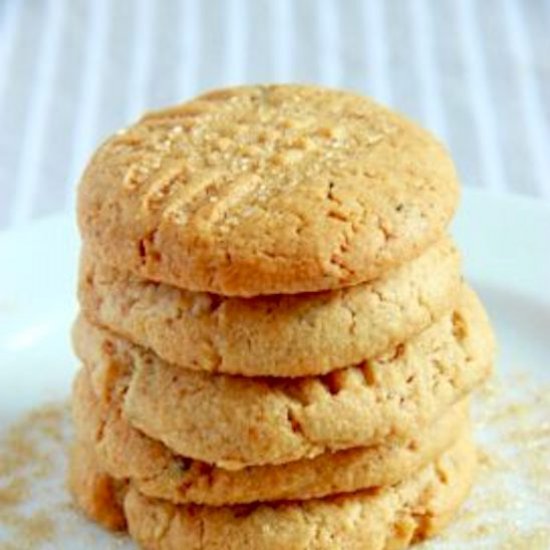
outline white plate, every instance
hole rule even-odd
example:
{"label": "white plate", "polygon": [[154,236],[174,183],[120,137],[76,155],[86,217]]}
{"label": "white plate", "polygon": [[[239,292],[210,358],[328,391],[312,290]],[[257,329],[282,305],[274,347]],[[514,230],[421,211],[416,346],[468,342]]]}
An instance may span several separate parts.
{"label": "white plate", "polygon": [[[70,324],[76,312],[75,279],[79,243],[73,218],[55,217],[34,223],[24,230],[0,233],[0,429],[4,430],[22,412],[43,402],[67,398],[76,365],[68,344]],[[464,254],[466,276],[480,293],[495,325],[500,348],[498,370],[503,381],[517,380],[517,370],[522,371],[535,385],[550,384],[550,262],[548,258],[550,231],[550,210],[545,206],[525,198],[492,196],[484,193],[470,191],[465,193],[453,230]],[[69,531],[63,527],[55,539],[41,546],[55,548],[105,548],[112,537],[87,524],[70,511],[59,511],[60,522],[73,525]],[[528,530],[542,522],[550,525],[549,500],[539,503],[526,487],[514,488],[532,505],[533,510],[516,510],[513,519],[522,522],[519,528]],[[434,548],[485,547],[494,543],[491,533],[465,542],[462,534],[451,529],[451,538],[427,545]],[[48,480],[49,488],[36,495],[32,506],[39,507],[42,499],[63,503],[67,496],[60,489],[59,477]],[[0,515],[0,547],[3,537],[12,537],[14,528],[4,525]],[[480,438],[489,439],[489,429]],[[537,514],[531,514],[536,506]]]}

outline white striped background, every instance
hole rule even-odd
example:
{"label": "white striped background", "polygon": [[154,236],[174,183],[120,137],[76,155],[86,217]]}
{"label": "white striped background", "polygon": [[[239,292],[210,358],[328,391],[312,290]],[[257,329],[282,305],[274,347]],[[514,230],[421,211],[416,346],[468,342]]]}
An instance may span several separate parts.
{"label": "white striped background", "polygon": [[245,82],[299,81],[348,88],[369,94],[412,117],[438,134],[452,151],[465,185],[550,199],[550,1],[544,0],[221,0],[0,0],[0,228],[22,225],[34,218],[73,208],[74,189],[87,158],[104,137],[135,119],[143,110],[181,101],[204,89]]}

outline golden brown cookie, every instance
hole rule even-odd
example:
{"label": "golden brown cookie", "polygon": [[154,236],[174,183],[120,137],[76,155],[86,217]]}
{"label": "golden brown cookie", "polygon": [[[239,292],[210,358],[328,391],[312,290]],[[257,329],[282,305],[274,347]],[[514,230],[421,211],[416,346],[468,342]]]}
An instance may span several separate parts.
{"label": "golden brown cookie", "polygon": [[139,491],[145,495],[171,501],[178,504],[193,503],[217,506],[262,501],[306,499],[338,493],[351,492],[374,486],[391,485],[409,477],[432,461],[451,445],[462,431],[470,429],[468,418],[468,403],[464,401],[454,406],[439,419],[407,442],[385,442],[378,446],[359,448],[319,455],[315,458],[274,466],[258,466],[236,471],[229,471],[176,455],[161,443],[146,436],[131,426],[121,414],[120,395],[114,395],[111,403],[101,400],[95,395],[87,372],[82,369],[76,378],[73,395],[73,414],[77,439],[92,450],[102,468],[117,479],[129,478]]}
{"label": "golden brown cookie", "polygon": [[119,504],[122,500],[122,495],[126,488],[126,482],[117,480],[107,474],[99,468],[94,454],[86,447],[81,444],[77,443],[72,446],[69,458],[69,464],[67,484],[76,505],[88,516],[108,529],[115,530],[122,530],[126,528],[126,522],[122,508]]}
{"label": "golden brown cookie", "polygon": [[328,290],[375,279],[388,269],[413,258],[442,235],[458,202],[458,183],[453,163],[441,144],[425,130],[368,99],[351,93],[307,86],[286,85],[241,87],[211,92],[188,103],[148,115],[137,124],[111,137],[96,153],[85,172],[79,188],[78,215],[82,236],[98,259],[147,278],[191,290],[243,296]]}
{"label": "golden brown cookie", "polygon": [[[151,499],[143,495],[132,486],[122,498],[124,512],[130,534],[143,548],[151,550],[210,549],[239,550],[243,549],[266,550],[319,550],[339,548],[379,550],[405,548],[411,543],[434,535],[448,523],[468,494],[475,473],[476,453],[470,434],[465,434],[453,447],[433,463],[409,479],[396,485],[307,501],[289,501],[269,504],[261,503],[222,507],[212,507],[196,505],[175,505],[166,501]],[[95,494],[80,494],[89,490],[89,483],[73,483],[77,503],[93,501]],[[102,499],[93,509],[101,508],[103,517],[120,511],[120,500],[106,501]],[[86,476],[86,472],[77,467],[76,471]]]}
{"label": "golden brown cookie", "polygon": [[296,295],[282,295],[243,299],[186,291],[168,285],[153,283],[101,263],[85,251],[82,258],[79,293],[82,309],[89,319],[140,345],[151,349],[163,359],[187,368],[252,376],[300,376],[321,374],[371,358],[415,335],[456,305],[461,284],[459,254],[449,238],[443,238],[417,258],[389,272],[376,281],[334,291]]}
{"label": "golden brown cookie", "polygon": [[192,506],[177,506],[164,501],[148,499],[131,487],[125,498],[124,507],[130,535],[146,549],[175,550],[181,548],[239,550],[244,548],[258,550],[333,550],[337,548],[379,550],[405,548],[412,542],[433,536],[447,524],[465,499],[472,484],[476,461],[476,452],[470,437],[466,436],[432,465],[398,485],[317,500],[299,501],[269,505],[259,503],[250,505],[215,508]]}
{"label": "golden brown cookie", "polygon": [[154,439],[160,440],[176,453],[228,469],[239,469],[250,465],[279,464],[316,456],[326,452],[380,443],[389,436],[408,440],[483,381],[490,372],[494,347],[491,330],[483,308],[472,291],[465,288],[461,296],[460,304],[454,311],[414,338],[373,360],[323,376],[292,379],[250,378],[193,371],[174,366],[161,360],[153,354],[93,325],[82,318],[75,324],[74,339],[77,354],[91,372],[97,395],[104,396],[118,386],[124,391],[123,412],[130,423]]}

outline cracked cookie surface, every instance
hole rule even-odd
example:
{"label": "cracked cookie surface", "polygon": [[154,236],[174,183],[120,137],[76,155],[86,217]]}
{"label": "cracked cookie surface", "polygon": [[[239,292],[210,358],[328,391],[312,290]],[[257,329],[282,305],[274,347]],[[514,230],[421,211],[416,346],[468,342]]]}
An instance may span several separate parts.
{"label": "cracked cookie surface", "polygon": [[[98,521],[106,517],[124,515],[130,535],[144,548],[151,550],[167,550],[185,548],[200,550],[211,549],[240,550],[244,549],[267,550],[282,548],[296,550],[319,550],[339,548],[379,550],[405,548],[411,543],[435,535],[448,523],[466,497],[472,484],[476,463],[476,452],[469,432],[465,432],[454,445],[434,462],[399,484],[342,495],[310,500],[217,507],[193,505],[175,505],[168,502],[145,497],[131,484],[110,501],[103,498],[104,494],[94,492],[98,485],[97,478],[103,481],[105,476],[92,456],[84,457],[74,454],[70,464],[71,476],[71,490],[78,505],[92,518]],[[86,470],[79,467],[78,458],[87,460],[90,465]],[[80,455],[86,454],[86,449],[80,446]]]}
{"label": "cracked cookie surface", "polygon": [[443,234],[458,202],[458,182],[450,156],[433,136],[413,123],[363,97],[350,93],[313,87],[288,85],[240,87],[212,92],[180,106],[147,115],[138,123],[112,137],[98,150],[84,173],[79,190],[78,210],[81,233],[95,257],[149,279],[192,290],[243,296],[295,293],[333,289],[375,279],[391,267],[414,258]]}
{"label": "cracked cookie surface", "polygon": [[334,291],[296,295],[282,295],[250,298],[227,298],[216,295],[187,291],[164,284],[157,284],[99,262],[85,250],[82,257],[79,290],[81,307],[87,318],[140,345],[149,348],[166,361],[188,368],[250,376],[300,376],[321,374],[371,358],[418,333],[450,310],[457,302],[461,283],[459,254],[451,240],[446,236],[409,263],[399,266],[372,282]]}
{"label": "cracked cookie surface", "polygon": [[91,324],[82,318],[75,324],[74,341],[77,354],[90,371],[97,395],[106,395],[119,385],[124,393],[123,412],[130,423],[154,439],[159,440],[178,454],[230,469],[239,469],[250,465],[277,464],[313,457],[326,452],[378,443],[391,436],[408,440],[483,381],[490,374],[494,345],[491,330],[484,310],[473,292],[465,287],[455,310],[415,337],[372,360],[322,376],[291,379],[254,378],[199,372],[173,366],[151,353]]}
{"label": "cracked cookie surface", "polygon": [[108,473],[119,480],[130,479],[139,491],[145,495],[178,503],[195,503],[215,506],[277,500],[302,500],[400,482],[431,462],[452,444],[463,430],[470,430],[467,400],[455,405],[433,424],[406,442],[384,442],[379,445],[323,454],[317,457],[274,466],[251,467],[236,471],[229,471],[175,454],[161,443],[150,438],[134,428],[125,420],[121,410],[121,394],[114,391],[109,400],[102,400],[94,393],[88,372],[82,368],[75,381],[73,396],[73,414],[77,440],[92,451],[100,466]]}

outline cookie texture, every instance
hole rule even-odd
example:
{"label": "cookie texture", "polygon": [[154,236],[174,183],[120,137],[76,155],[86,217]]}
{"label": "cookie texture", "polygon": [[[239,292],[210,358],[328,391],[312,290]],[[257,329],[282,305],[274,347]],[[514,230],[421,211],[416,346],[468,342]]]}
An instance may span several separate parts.
{"label": "cookie texture", "polygon": [[174,454],[168,448],[132,427],[121,414],[120,394],[114,394],[110,402],[99,399],[94,393],[88,372],[82,369],[75,380],[73,399],[73,413],[77,439],[91,449],[102,469],[117,479],[129,479],[143,495],[164,499],[179,504],[192,503],[216,506],[278,500],[301,500],[385,485],[391,485],[409,477],[432,461],[455,442],[461,432],[470,429],[468,417],[468,403],[464,401],[454,406],[432,425],[406,442],[386,442],[376,446],[322,454],[315,458],[274,466],[251,467],[236,471],[230,471]]}
{"label": "cookie texture", "polygon": [[122,530],[126,528],[126,520],[121,506],[122,496],[128,484],[124,481],[117,480],[105,473],[98,465],[95,456],[86,446],[77,443],[70,449],[67,485],[77,507],[86,513],[86,515],[109,530]]}
{"label": "cookie texture", "polygon": [[89,319],[138,344],[151,349],[160,357],[174,364],[188,368],[253,376],[299,376],[323,374],[373,357],[418,333],[451,309],[457,302],[461,284],[459,254],[449,238],[445,237],[415,259],[383,275],[376,281],[334,291],[296,295],[282,295],[243,299],[186,291],[164,284],[157,284],[99,262],[85,250],[81,264],[79,295],[82,310]]}
{"label": "cookie texture", "polygon": [[336,548],[379,550],[405,548],[412,543],[434,535],[448,523],[468,494],[475,473],[476,451],[470,439],[466,436],[434,463],[401,484],[339,496],[313,500],[225,507],[177,506],[164,501],[148,499],[131,486],[123,501],[130,534],[143,547],[150,550],[194,549],[255,550],[289,549],[294,550],[332,550]]}
{"label": "cookie texture", "polygon": [[253,465],[280,464],[342,449],[377,444],[390,436],[406,440],[417,434],[484,380],[491,370],[494,346],[490,327],[484,311],[473,291],[463,288],[459,307],[416,337],[377,358],[324,376],[292,379],[250,378],[186,370],[163,361],[151,353],[91,324],[81,317],[75,326],[74,341],[77,354],[90,371],[97,396],[105,395],[119,385],[124,393],[123,413],[130,423],[149,436],[162,442],[178,454],[229,469],[238,469]]}
{"label": "cookie texture", "polygon": [[138,123],[110,138],[95,154],[85,172],[78,191],[78,216],[81,233],[96,258],[150,279],[190,290],[242,296],[307,292],[339,288],[378,278],[387,269],[410,260],[443,235],[458,201],[458,181],[452,161],[440,143],[425,130],[368,99],[351,93],[306,86],[285,85],[240,87],[211,92],[185,104],[147,115]]}

